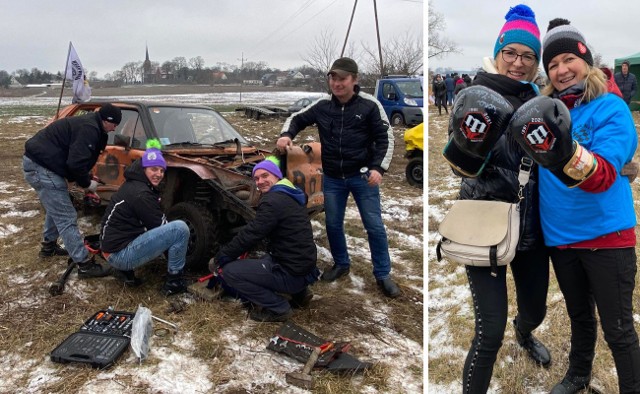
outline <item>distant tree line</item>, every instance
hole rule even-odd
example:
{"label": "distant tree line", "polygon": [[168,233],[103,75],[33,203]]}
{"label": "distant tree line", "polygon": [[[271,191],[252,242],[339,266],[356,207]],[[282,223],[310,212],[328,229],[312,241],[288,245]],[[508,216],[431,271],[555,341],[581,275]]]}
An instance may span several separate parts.
{"label": "distant tree line", "polygon": [[[421,34],[414,36],[408,32],[384,42],[381,48],[372,48],[366,43],[355,44],[351,41],[341,54],[342,44],[328,31],[323,31],[309,46],[301,57],[304,64],[287,71],[299,71],[305,79],[286,79],[287,86],[305,85],[314,90],[327,90],[326,73],[333,61],[342,55],[351,57],[357,61],[360,67],[360,83],[366,86],[371,85],[382,75],[414,75],[422,73],[423,66],[424,48]],[[266,62],[243,61],[241,65],[219,62],[211,67],[205,67],[205,61],[200,55],[189,59],[181,56],[163,62],[151,61],[146,63],[142,61],[128,62],[120,69],[107,74],[100,80],[96,71],[87,71],[88,80],[94,84],[100,82],[115,86],[126,84],[152,83],[173,84],[238,84],[247,81],[262,81],[264,76],[270,74],[280,74],[282,70],[269,67]],[[31,71],[24,69],[17,70],[10,74],[6,71],[0,69],[0,87],[8,88],[12,75],[20,84],[37,84],[62,81],[62,72],[50,73],[33,67]]]}

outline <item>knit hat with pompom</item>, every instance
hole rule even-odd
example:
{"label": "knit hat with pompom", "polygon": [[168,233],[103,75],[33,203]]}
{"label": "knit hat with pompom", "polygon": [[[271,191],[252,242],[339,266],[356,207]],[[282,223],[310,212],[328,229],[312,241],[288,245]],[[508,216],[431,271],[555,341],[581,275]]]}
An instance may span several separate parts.
{"label": "knit hat with pompom", "polygon": [[506,22],[500,31],[494,47],[494,58],[497,58],[498,53],[509,44],[516,43],[525,45],[533,50],[538,61],[540,60],[540,51],[541,47],[540,38],[540,33],[535,19],[535,15],[532,9],[524,4],[521,4],[511,8],[505,16]]}
{"label": "knit hat with pompom", "polygon": [[591,66],[594,64],[591,52],[582,33],[577,29],[570,25],[570,21],[562,18],[557,18],[550,21],[546,34],[543,40],[543,66],[548,76],[548,66],[552,59],[556,56],[563,53],[571,53],[582,59]]}

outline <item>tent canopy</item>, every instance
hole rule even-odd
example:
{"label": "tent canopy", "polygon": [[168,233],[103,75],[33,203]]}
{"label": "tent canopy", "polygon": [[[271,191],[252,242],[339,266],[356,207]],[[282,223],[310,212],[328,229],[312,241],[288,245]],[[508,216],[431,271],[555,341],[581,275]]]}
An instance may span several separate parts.
{"label": "tent canopy", "polygon": [[624,57],[619,58],[614,60],[614,66],[616,70],[620,68],[622,63],[624,60],[628,60],[631,66],[632,65],[640,65],[640,52]]}

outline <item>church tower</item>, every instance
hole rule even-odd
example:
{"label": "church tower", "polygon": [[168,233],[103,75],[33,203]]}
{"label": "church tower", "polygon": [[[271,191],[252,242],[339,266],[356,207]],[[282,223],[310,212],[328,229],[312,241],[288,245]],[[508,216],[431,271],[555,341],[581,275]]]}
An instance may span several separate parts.
{"label": "church tower", "polygon": [[153,76],[151,68],[151,63],[149,57],[148,49],[148,45],[145,45],[146,49],[146,53],[145,60],[143,63],[143,79],[142,83],[152,83],[153,81]]}

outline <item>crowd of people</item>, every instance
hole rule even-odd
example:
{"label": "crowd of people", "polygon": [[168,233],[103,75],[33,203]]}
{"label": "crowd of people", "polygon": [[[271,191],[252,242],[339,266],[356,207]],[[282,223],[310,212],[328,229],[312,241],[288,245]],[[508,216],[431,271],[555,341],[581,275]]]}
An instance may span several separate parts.
{"label": "crowd of people", "polygon": [[[640,348],[634,324],[632,299],[636,270],[636,217],[627,168],[636,168],[633,158],[637,147],[636,129],[628,106],[636,88],[635,77],[628,72],[628,61],[614,78],[616,85],[612,86],[611,71],[597,68],[584,35],[565,18],[551,20],[542,41],[533,9],[523,4],[510,8],[493,47],[493,56],[483,59],[483,68],[453,106],[449,128],[450,140],[442,153],[461,180],[460,199],[491,200],[520,203],[520,237],[515,257],[509,264],[514,281],[517,310],[513,325],[516,341],[539,366],[550,367],[552,359],[550,350],[531,333],[544,321],[551,263],[564,299],[571,324],[569,362],[564,378],[551,389],[552,394],[576,393],[588,387],[591,381],[597,331],[596,308],[604,336],[614,359],[620,393],[640,393]],[[466,266],[475,317],[475,331],[462,372],[462,392],[467,393],[487,393],[498,351],[501,347],[508,318],[507,266],[491,267]],[[464,129],[467,113],[485,111],[491,124],[480,139],[453,138],[452,134]],[[519,190],[518,173],[524,158],[533,159],[530,178],[523,190]],[[541,88],[536,82],[540,61],[550,82]],[[441,77],[436,76],[433,91],[439,92]]]}

